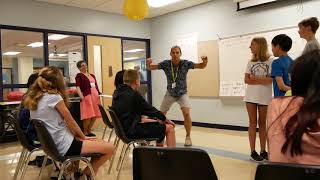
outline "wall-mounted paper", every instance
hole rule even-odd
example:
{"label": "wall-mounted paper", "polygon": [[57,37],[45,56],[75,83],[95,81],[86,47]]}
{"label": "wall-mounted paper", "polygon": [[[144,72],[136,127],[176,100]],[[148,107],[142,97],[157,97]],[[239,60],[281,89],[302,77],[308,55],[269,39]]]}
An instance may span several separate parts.
{"label": "wall-mounted paper", "polygon": [[232,96],[232,92],[233,82],[231,81],[221,81],[220,84],[220,89],[219,96]]}
{"label": "wall-mounted paper", "polygon": [[192,33],[188,34],[182,35],[177,38],[177,45],[181,47],[182,53],[181,59],[184,59],[189,60],[195,63],[199,63],[198,58],[198,49],[197,45],[198,41],[197,34],[195,33]]}
{"label": "wall-mounted paper", "polygon": [[220,91],[219,96],[244,96],[245,94],[245,86],[244,82],[240,81],[221,81],[220,84]]}

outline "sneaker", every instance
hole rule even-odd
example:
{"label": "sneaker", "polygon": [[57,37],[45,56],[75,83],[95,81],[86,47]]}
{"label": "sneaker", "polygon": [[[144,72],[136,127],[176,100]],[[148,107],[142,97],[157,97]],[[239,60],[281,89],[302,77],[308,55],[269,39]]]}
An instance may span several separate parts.
{"label": "sneaker", "polygon": [[256,151],[252,151],[251,155],[251,159],[257,162],[259,162],[264,160]]}
{"label": "sneaker", "polygon": [[93,133],[90,133],[85,136],[91,137],[95,137],[97,136]]}
{"label": "sneaker", "polygon": [[263,150],[260,154],[260,155],[264,160],[268,160],[268,152],[264,151]]}
{"label": "sneaker", "polygon": [[190,136],[186,136],[185,141],[184,147],[185,146],[192,146],[191,136],[190,138]]}

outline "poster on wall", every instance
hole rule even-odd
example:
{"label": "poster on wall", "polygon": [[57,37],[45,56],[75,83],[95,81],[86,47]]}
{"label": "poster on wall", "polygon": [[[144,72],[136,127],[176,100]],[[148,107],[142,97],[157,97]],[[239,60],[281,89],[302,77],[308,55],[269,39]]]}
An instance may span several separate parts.
{"label": "poster on wall", "polygon": [[69,83],[75,83],[75,79],[76,75],[80,72],[77,67],[77,65],[76,65],[78,61],[82,60],[82,54],[79,52],[69,52],[68,55],[69,71]]}
{"label": "poster on wall", "polygon": [[182,53],[181,59],[184,59],[189,60],[195,63],[199,63],[198,58],[198,49],[197,44],[198,42],[197,33],[191,33],[189,34],[185,34],[178,37],[177,40],[176,44],[181,47]]}

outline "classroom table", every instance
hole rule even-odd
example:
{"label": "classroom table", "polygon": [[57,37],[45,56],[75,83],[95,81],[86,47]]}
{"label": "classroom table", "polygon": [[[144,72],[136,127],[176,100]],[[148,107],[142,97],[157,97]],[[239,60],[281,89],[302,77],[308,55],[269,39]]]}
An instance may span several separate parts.
{"label": "classroom table", "polygon": [[0,102],[0,142],[9,142],[17,140],[16,134],[13,126],[12,121],[13,120],[15,120],[10,117],[14,110],[18,110],[18,108],[21,102],[19,101],[14,101],[10,102]]}

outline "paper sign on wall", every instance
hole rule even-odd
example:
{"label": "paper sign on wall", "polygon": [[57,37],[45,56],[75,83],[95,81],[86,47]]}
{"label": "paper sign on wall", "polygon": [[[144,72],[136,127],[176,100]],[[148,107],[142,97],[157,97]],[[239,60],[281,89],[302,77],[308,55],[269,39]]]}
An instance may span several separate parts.
{"label": "paper sign on wall", "polygon": [[197,45],[198,41],[197,34],[195,33],[192,33],[188,34],[182,35],[177,38],[177,45],[181,47],[182,53],[181,59],[184,59],[189,60],[195,63],[199,63],[198,58],[198,49]]}
{"label": "paper sign on wall", "polygon": [[220,84],[220,91],[219,96],[244,96],[245,94],[245,86],[244,82],[240,81],[221,81]]}

